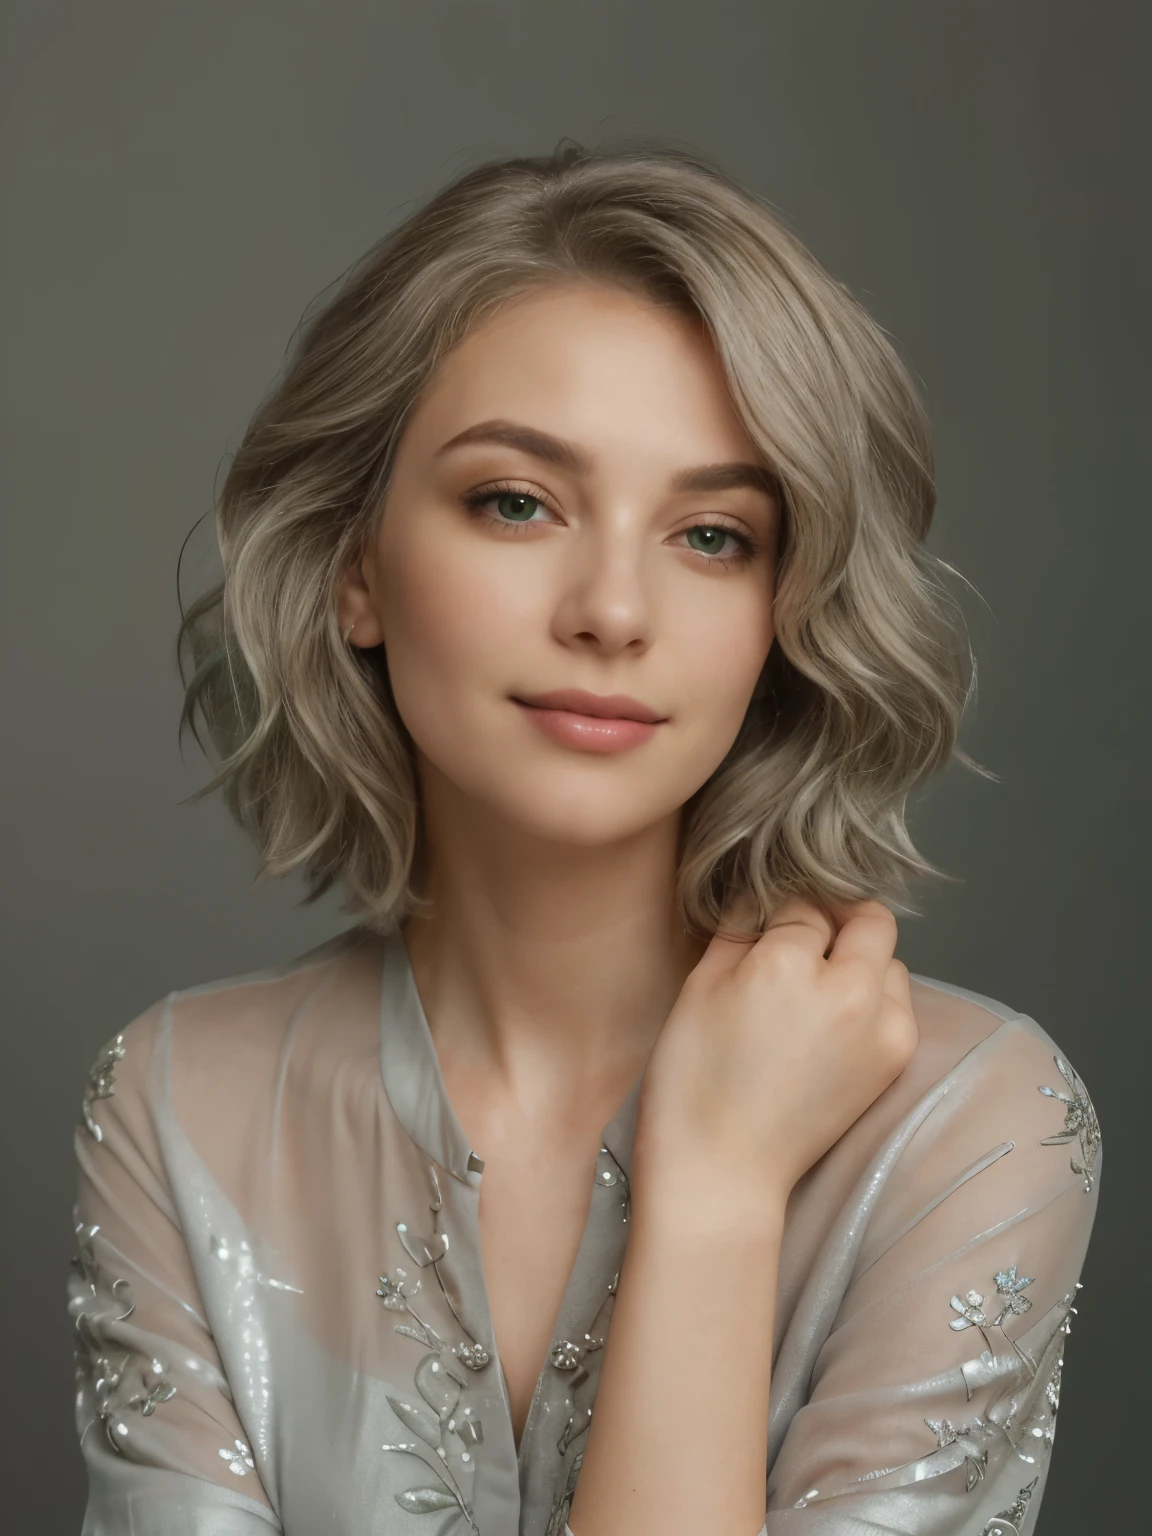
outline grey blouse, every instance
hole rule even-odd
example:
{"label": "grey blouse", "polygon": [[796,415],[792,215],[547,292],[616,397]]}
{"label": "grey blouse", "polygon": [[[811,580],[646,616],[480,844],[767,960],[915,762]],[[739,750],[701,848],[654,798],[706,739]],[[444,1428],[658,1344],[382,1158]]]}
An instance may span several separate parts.
{"label": "grey blouse", "polygon": [[[488,1311],[477,1218],[484,1163],[467,1143],[449,1101],[401,938],[355,928],[283,968],[169,994],[107,1043],[88,1076],[78,1131],[77,1255],[69,1284],[77,1357],[77,1423],[90,1480],[85,1536],[571,1536],[567,1521],[628,1231],[629,1167],[640,1079],[603,1132],[587,1223],[518,1447]],[[781,1259],[763,1536],[1033,1532],[1052,1448],[1066,1335],[1096,1206],[1101,1158],[1099,1126],[1083,1081],[1035,1021],[989,999],[919,976],[912,981],[921,1042],[905,1071],[796,1186],[789,1201]],[[688,1399],[668,1405],[668,1456],[700,1453]],[[699,1307],[710,1305],[707,1272],[699,1274]]]}

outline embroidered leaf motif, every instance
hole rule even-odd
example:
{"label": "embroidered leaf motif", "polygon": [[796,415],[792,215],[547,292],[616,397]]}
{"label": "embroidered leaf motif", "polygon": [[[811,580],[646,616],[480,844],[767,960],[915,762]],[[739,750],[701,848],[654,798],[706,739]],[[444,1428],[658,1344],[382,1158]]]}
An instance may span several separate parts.
{"label": "embroidered leaf motif", "polygon": [[[489,1363],[489,1352],[467,1333],[438,1265],[449,1252],[449,1238],[443,1227],[444,1200],[435,1164],[428,1169],[433,1194],[429,1204],[434,1229],[428,1237],[414,1237],[405,1222],[396,1223],[396,1231],[407,1253],[421,1269],[430,1269],[440,1297],[466,1339],[450,1346],[412,1306],[422,1281],[407,1284],[407,1271],[397,1266],[391,1275],[380,1275],[377,1294],[388,1311],[405,1313],[412,1322],[394,1323],[394,1331],[420,1343],[427,1352],[417,1365],[414,1380],[420,1395],[434,1412],[388,1396],[387,1400],[399,1419],[427,1445],[435,1450],[440,1463],[430,1465],[422,1450],[414,1444],[384,1444],[382,1450],[420,1459],[426,1474],[441,1478],[442,1487],[420,1487],[395,1494],[400,1507],[418,1514],[457,1506],[466,1518],[471,1536],[480,1536],[465,1489],[475,1471],[474,1451],[483,1443],[482,1425],[470,1407],[458,1408],[465,1382],[448,1367],[453,1359],[460,1359],[468,1371],[479,1371]],[[444,1429],[454,1432],[454,1438],[445,1441]]]}
{"label": "embroidered leaf motif", "polygon": [[439,1447],[441,1439],[440,1423],[423,1409],[407,1403],[388,1395],[387,1400],[394,1413],[412,1432],[417,1434],[425,1443],[434,1448]]}
{"label": "embroidered leaf motif", "polygon": [[406,1324],[397,1324],[393,1330],[397,1333],[420,1342],[426,1348],[442,1348],[433,1329],[424,1324],[416,1328]]}
{"label": "embroidered leaf motif", "polygon": [[1094,1168],[1101,1145],[1101,1132],[1099,1122],[1085,1085],[1071,1064],[1056,1055],[1053,1059],[1070,1092],[1065,1094],[1044,1085],[1039,1086],[1039,1092],[1060,1102],[1065,1108],[1064,1126],[1059,1133],[1041,1140],[1040,1145],[1050,1146],[1064,1145],[1076,1138],[1079,1142],[1081,1161],[1071,1158],[1070,1165],[1072,1171],[1083,1177],[1085,1193],[1091,1192],[1095,1175]]}
{"label": "embroidered leaf motif", "polygon": [[[167,1367],[160,1359],[115,1347],[109,1329],[134,1314],[135,1303],[130,1286],[122,1277],[109,1283],[95,1256],[95,1239],[100,1230],[99,1225],[76,1224],[77,1252],[72,1261],[69,1310],[74,1322],[74,1352],[77,1385],[91,1413],[89,1423],[99,1422],[116,1454],[124,1454],[124,1442],[131,1432],[125,1418],[128,1408],[149,1418],[158,1405],[170,1401],[178,1390],[164,1378]],[[131,1393],[138,1380],[139,1389]]]}
{"label": "embroidered leaf motif", "polygon": [[440,1420],[447,1418],[454,1410],[458,1404],[463,1383],[456,1379],[445,1367],[437,1353],[429,1353],[419,1363],[415,1372],[415,1383],[422,1397],[437,1414]]}
{"label": "embroidered leaf motif", "polygon": [[114,1082],[116,1066],[126,1053],[122,1034],[117,1034],[103,1046],[88,1073],[83,1092],[83,1116],[87,1128],[97,1142],[103,1141],[103,1131],[93,1118],[92,1107],[96,1100],[112,1096],[114,1092]]}
{"label": "embroidered leaf motif", "polygon": [[457,1506],[458,1500],[454,1495],[445,1490],[428,1487],[422,1487],[403,1491],[395,1495],[397,1503],[403,1508],[414,1513],[428,1513]]}
{"label": "embroidered leaf motif", "polygon": [[437,1234],[424,1238],[418,1237],[410,1233],[405,1222],[397,1223],[397,1230],[406,1251],[416,1264],[423,1267],[439,1262],[448,1250],[448,1239],[446,1234]]}
{"label": "embroidered leaf motif", "polygon": [[988,1462],[988,1452],[985,1438],[991,1433],[989,1425],[978,1415],[970,1425],[954,1426],[949,1419],[938,1421],[925,1419],[924,1423],[937,1437],[937,1450],[944,1450],[954,1445],[963,1453],[966,1491],[970,1492],[986,1474]]}
{"label": "embroidered leaf motif", "polygon": [[1018,1495],[1009,1508],[992,1517],[985,1526],[981,1536],[1019,1536],[1020,1525],[1027,1513],[1027,1508],[1038,1480],[1038,1476],[1019,1491]]}

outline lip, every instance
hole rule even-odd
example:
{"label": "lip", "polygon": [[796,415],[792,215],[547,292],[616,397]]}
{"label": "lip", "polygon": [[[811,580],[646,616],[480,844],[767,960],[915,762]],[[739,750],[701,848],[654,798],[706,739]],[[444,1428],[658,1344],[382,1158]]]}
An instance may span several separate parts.
{"label": "lip", "polygon": [[513,700],[535,727],[560,745],[570,749],[597,754],[612,754],[628,750],[649,740],[666,718],[638,701],[622,695],[600,696],[580,690],[558,690],[531,696],[515,696]]}
{"label": "lip", "polygon": [[618,719],[654,724],[661,723],[667,718],[637,700],[621,695],[597,695],[583,690],[568,689],[527,696],[516,696],[516,702],[536,709],[554,710],[601,719]]}

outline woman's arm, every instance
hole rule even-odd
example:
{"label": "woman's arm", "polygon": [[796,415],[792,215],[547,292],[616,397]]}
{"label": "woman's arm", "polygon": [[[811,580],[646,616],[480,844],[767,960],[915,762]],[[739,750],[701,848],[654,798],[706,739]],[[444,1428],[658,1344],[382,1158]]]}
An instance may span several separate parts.
{"label": "woman's arm", "polygon": [[888,1171],[886,1148],[860,1181],[880,1191],[850,1261],[850,1280],[808,1377],[804,1404],[792,1419],[769,1474],[768,1536],[854,1536],[861,1531],[938,1536],[1030,1536],[1035,1530],[1055,1435],[1066,1341],[1080,1293],[1078,1281],[1094,1220],[1102,1162],[1099,1125],[1082,1081],[1035,1022],[1017,1015],[967,1054],[908,1115],[913,1133]]}
{"label": "woman's arm", "polygon": [[735,1181],[692,1194],[690,1187],[634,1166],[632,1224],[570,1524],[577,1536],[678,1536],[706,1532],[719,1536],[751,1536],[763,1528],[770,1375],[784,1197],[764,1193],[755,1205],[738,1195]]}
{"label": "woman's arm", "polygon": [[[851,1272],[822,1346],[803,1370],[805,1397],[774,1457],[767,1489],[766,1536],[1032,1536],[1039,1515],[1055,1434],[1067,1338],[1077,1305],[1079,1278],[1095,1217],[1102,1163],[1100,1128],[1086,1086],[1035,1021],[1017,1015],[986,1036],[913,1106],[859,1182],[873,1197],[866,1227],[851,1221],[856,1236],[845,1260],[834,1231],[835,1266]],[[706,1242],[696,1276],[668,1279],[653,1244],[640,1241],[624,1329],[611,1333],[602,1369],[613,1393],[597,1404],[578,1492],[594,1495],[572,1513],[575,1536],[617,1531],[613,1507],[646,1475],[649,1505],[636,1498],[632,1529],[640,1533],[728,1532],[739,1517],[747,1531],[747,1479],[764,1464],[763,1447],[729,1407],[765,1356],[754,1300],[730,1300],[725,1246]],[[691,1297],[669,1331],[677,1342],[704,1325],[711,1342],[666,1370],[665,1334],[651,1344],[667,1293],[678,1285]],[[695,1392],[723,1368],[731,1372],[728,1395],[695,1412]],[[676,1499],[705,1496],[713,1490],[712,1514],[681,1515]],[[713,1329],[713,1302],[732,1306],[726,1329]],[[818,1270],[811,1280],[817,1309],[829,1280]],[[687,1203],[682,1225],[702,1223],[699,1204]],[[635,1432],[642,1421],[664,1429],[664,1440]],[[614,1346],[627,1379],[607,1375]],[[746,1458],[733,1477],[725,1462],[729,1449]],[[630,1310],[648,1274],[648,1307]],[[651,1383],[668,1393],[662,1404],[644,1390]],[[675,1411],[686,1403],[689,1433]],[[587,1467],[603,1482],[583,1484]]]}
{"label": "woman's arm", "polygon": [[157,1142],[148,1096],[156,1027],[164,1012],[163,1002],[148,1010],[105,1046],[90,1071],[75,1141],[78,1175],[75,1215],[77,1252],[68,1286],[76,1356],[78,1432],[90,1482],[83,1536],[267,1536],[281,1528],[260,1478],[260,1447],[253,1448],[238,1415],[206,1317]]}
{"label": "woman's arm", "polygon": [[896,929],[891,913],[876,903],[859,903],[838,929],[809,902],[785,901],[755,944],[714,939],[661,1032],[642,1084],[632,1182],[633,1226],[621,1275],[586,1449],[568,1523],[576,1536],[753,1536],[764,1524],[769,1392],[780,1246],[787,1196],[798,1178],[899,1074],[917,1042],[905,969],[892,960]]}

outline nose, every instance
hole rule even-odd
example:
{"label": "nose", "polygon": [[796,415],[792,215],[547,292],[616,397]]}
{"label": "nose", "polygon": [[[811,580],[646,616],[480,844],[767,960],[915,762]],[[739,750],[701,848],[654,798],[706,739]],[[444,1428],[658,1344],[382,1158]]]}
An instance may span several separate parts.
{"label": "nose", "polygon": [[653,634],[653,606],[639,529],[622,529],[616,519],[613,526],[588,527],[566,550],[566,568],[553,623],[555,637],[567,646],[589,649],[606,656],[632,652],[640,655],[651,645]]}

